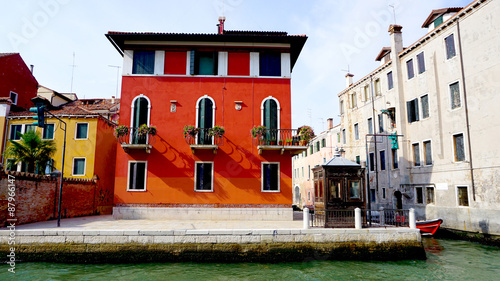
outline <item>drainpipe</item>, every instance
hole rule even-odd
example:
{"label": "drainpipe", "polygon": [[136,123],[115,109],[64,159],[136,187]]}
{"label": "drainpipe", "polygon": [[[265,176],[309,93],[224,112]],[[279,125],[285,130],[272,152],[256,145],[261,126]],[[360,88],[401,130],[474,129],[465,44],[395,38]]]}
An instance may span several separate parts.
{"label": "drainpipe", "polygon": [[470,158],[469,165],[471,179],[471,183],[473,199],[476,202],[475,193],[474,173],[473,164],[471,137],[470,128],[469,115],[467,97],[464,66],[460,31],[459,18],[457,20],[457,32],[459,51],[461,72],[463,88],[464,98],[464,104],[466,124],[467,135],[469,155]]}

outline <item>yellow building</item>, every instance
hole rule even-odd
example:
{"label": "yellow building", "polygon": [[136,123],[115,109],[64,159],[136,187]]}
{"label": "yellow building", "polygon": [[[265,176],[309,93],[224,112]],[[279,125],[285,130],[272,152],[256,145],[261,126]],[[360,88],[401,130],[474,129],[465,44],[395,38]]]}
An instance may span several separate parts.
{"label": "yellow building", "polygon": [[[107,204],[111,208],[114,182],[115,164],[117,141],[113,134],[115,123],[109,120],[99,113],[92,111],[96,105],[95,99],[89,104],[88,100],[71,102],[59,108],[50,110],[50,112],[66,122],[66,147],[64,169],[64,177],[87,179],[99,179],[99,184],[104,193],[102,197],[111,198]],[[6,123],[6,132],[4,140],[4,147],[8,146],[9,142],[21,140],[19,135],[30,130],[36,130],[41,134],[42,139],[55,141],[57,149],[50,167],[46,168],[46,173],[56,169],[61,171],[64,134],[64,125],[55,118],[45,115],[46,123],[45,130],[32,124],[34,114],[28,111],[19,112],[9,112]],[[26,165],[20,163],[16,166],[12,167],[13,160],[2,156],[4,167],[21,172],[26,171]],[[117,105],[101,99],[100,110],[105,110]]]}

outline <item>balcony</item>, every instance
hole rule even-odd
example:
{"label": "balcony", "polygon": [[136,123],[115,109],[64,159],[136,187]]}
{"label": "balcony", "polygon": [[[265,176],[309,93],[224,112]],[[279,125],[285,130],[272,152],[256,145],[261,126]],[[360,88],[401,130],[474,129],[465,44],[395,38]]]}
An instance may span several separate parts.
{"label": "balcony", "polygon": [[301,137],[298,133],[298,129],[266,129],[264,133],[256,136],[254,139],[254,143],[256,144],[260,155],[265,150],[279,150],[283,155],[287,151],[293,156],[301,153],[307,149],[307,141],[301,140]]}
{"label": "balcony", "polygon": [[214,135],[211,133],[213,129],[211,128],[198,128],[195,136],[189,135],[185,136],[186,143],[190,146],[193,154],[195,154],[197,150],[212,150],[215,155],[219,146],[223,144],[223,137],[221,136]]}
{"label": "balcony", "polygon": [[[147,153],[150,153],[152,147],[156,140],[156,129],[154,130],[154,134],[151,130],[152,127],[145,127],[148,129],[145,129],[142,127],[139,128],[119,126],[115,131],[118,141],[126,153],[129,153],[133,150],[143,150]],[[121,130],[120,134],[117,134],[117,130]]]}

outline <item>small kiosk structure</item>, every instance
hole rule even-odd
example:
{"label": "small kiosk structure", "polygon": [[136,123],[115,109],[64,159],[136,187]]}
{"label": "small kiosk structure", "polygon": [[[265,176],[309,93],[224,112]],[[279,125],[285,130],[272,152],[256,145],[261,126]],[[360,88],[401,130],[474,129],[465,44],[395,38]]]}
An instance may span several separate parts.
{"label": "small kiosk structure", "polygon": [[354,227],[354,208],[366,209],[366,205],[365,178],[364,180],[365,169],[359,164],[338,156],[323,164],[313,168],[315,196],[314,211],[314,226],[321,227]]}

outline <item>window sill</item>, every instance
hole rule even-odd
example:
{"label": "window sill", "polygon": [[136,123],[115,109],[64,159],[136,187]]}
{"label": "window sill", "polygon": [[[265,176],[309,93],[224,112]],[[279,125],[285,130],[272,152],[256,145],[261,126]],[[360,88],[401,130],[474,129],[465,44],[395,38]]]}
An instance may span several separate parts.
{"label": "window sill", "polygon": [[127,189],[127,192],[146,192],[145,188],[144,190],[132,189],[131,189]]}
{"label": "window sill", "polygon": [[196,192],[208,193],[215,192],[212,190],[195,190],[197,189],[193,190]]}
{"label": "window sill", "polygon": [[261,192],[266,193],[280,193],[280,190],[261,190]]}

